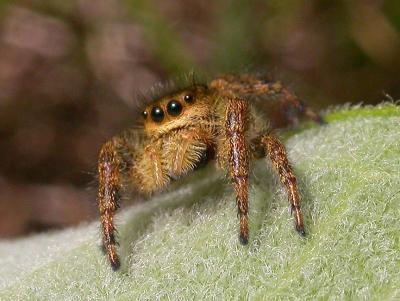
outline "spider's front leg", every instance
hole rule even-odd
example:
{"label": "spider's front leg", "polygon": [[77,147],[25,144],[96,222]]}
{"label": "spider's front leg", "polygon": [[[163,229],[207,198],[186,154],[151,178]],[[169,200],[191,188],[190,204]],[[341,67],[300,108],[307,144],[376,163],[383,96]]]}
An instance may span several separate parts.
{"label": "spider's front leg", "polygon": [[132,186],[139,194],[149,194],[168,185],[170,179],[167,173],[166,167],[162,158],[160,141],[139,141],[136,136],[136,132],[129,132],[124,135],[115,137],[103,145],[100,152],[98,164],[99,185],[98,196],[98,202],[103,235],[103,244],[112,268],[116,270],[121,266],[117,252],[117,243],[115,235],[116,231],[114,223],[114,216],[119,206],[120,197],[119,193],[122,187],[123,181]]}
{"label": "spider's front leg", "polygon": [[120,264],[116,249],[116,244],[114,220],[115,212],[119,206],[119,194],[122,184],[121,166],[124,163],[118,149],[123,145],[123,140],[119,138],[114,138],[106,143],[102,146],[99,156],[98,163],[99,188],[98,191],[98,203],[102,228],[103,238],[103,245],[113,269],[115,270],[119,268]]}
{"label": "spider's front leg", "polygon": [[296,178],[289,163],[284,145],[277,138],[271,134],[267,134],[269,135],[262,136],[260,141],[263,147],[271,160],[273,165],[275,169],[279,175],[280,180],[285,187],[287,191],[289,200],[291,207],[291,212],[294,212],[295,226],[296,229],[303,237],[305,234],[303,219],[300,206],[300,198],[298,190]]}
{"label": "spider's front leg", "polygon": [[236,98],[229,100],[226,113],[225,126],[225,130],[228,144],[228,154],[229,174],[234,184],[234,189],[236,194],[236,198],[238,209],[238,213],[240,221],[240,232],[239,239],[242,244],[247,244],[249,235],[248,222],[248,189],[249,159],[249,149],[245,134],[246,134],[248,118],[248,103],[244,100]]}

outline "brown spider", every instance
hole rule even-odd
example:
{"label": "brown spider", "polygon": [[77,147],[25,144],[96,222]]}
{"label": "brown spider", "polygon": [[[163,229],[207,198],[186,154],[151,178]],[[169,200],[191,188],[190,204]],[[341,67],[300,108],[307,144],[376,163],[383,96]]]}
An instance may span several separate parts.
{"label": "brown spider", "polygon": [[285,123],[295,123],[298,115],[306,115],[317,122],[322,122],[321,118],[303,104],[288,90],[279,83],[258,76],[246,75],[224,75],[213,80],[207,85],[193,84],[158,97],[148,105],[142,113],[144,121],[144,127],[128,130],[106,142],[101,148],[98,164],[99,184],[98,197],[102,228],[104,249],[113,268],[118,269],[120,265],[116,247],[114,215],[119,203],[119,192],[124,183],[135,188],[139,193],[147,194],[166,187],[171,181],[183,176],[197,167],[201,162],[216,159],[217,166],[226,170],[234,186],[240,224],[239,240],[243,244],[247,244],[249,235],[248,222],[249,161],[253,159],[268,156],[287,191],[291,209],[294,214],[295,228],[301,235],[305,234],[296,179],[288,160],[284,146],[272,133],[271,120],[277,119],[267,114],[274,111],[267,108],[271,102],[277,107],[285,108],[283,116]]}

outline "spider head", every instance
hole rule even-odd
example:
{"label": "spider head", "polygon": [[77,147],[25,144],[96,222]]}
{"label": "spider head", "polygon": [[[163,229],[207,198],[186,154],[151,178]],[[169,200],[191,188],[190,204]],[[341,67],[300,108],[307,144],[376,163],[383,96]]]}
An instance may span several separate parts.
{"label": "spider head", "polygon": [[150,136],[161,136],[173,131],[197,125],[202,120],[210,115],[210,101],[207,89],[202,86],[196,86],[188,89],[184,89],[161,98],[148,105],[142,113],[146,133]]}

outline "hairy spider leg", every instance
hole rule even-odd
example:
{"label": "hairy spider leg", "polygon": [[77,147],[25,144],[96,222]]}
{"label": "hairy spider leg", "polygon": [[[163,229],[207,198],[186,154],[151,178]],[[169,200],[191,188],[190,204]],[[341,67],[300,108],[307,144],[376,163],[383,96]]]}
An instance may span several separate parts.
{"label": "hairy spider leg", "polygon": [[[211,139],[207,133],[197,129],[186,130],[182,133],[171,136],[164,148],[162,139],[151,140],[144,145],[128,143],[123,135],[114,137],[103,145],[100,152],[98,165],[99,183],[98,199],[103,236],[103,246],[113,270],[119,270],[120,262],[117,250],[116,230],[114,223],[114,216],[119,206],[120,197],[119,193],[126,179],[140,194],[149,194],[168,185],[172,178],[179,177],[194,169],[209,144],[211,145]],[[131,130],[130,135],[134,136],[135,132]]]}
{"label": "hairy spider leg", "polygon": [[296,178],[289,163],[284,145],[276,137],[271,134],[262,137],[261,142],[273,165],[279,176],[281,182],[285,187],[287,191],[288,195],[288,199],[291,206],[291,212],[294,213],[295,228],[303,237],[305,234],[303,219],[300,206],[300,198],[298,190]]}
{"label": "hairy spider leg", "polygon": [[210,83],[210,87],[218,90],[227,95],[233,95],[232,94],[247,96],[254,95],[276,96],[280,96],[283,98],[277,102],[273,101],[274,105],[284,107],[284,112],[290,123],[296,125],[298,122],[297,114],[302,114],[319,124],[323,124],[324,120],[319,114],[315,112],[296,96],[297,95],[287,88],[279,81],[268,81],[261,77],[247,74],[245,75],[234,75],[228,74],[215,79]]}
{"label": "hairy spider leg", "polygon": [[285,110],[287,117],[294,125],[298,125],[298,119],[296,115],[291,108],[295,109],[299,113],[309,118],[318,124],[324,124],[325,122],[322,116],[312,110],[306,103],[301,100],[291,91],[284,87],[282,87],[281,92],[283,96],[282,102],[286,106],[286,110]]}
{"label": "hairy spider leg", "polygon": [[122,184],[121,168],[122,158],[119,154],[118,149],[121,144],[121,139],[115,138],[103,144],[99,156],[98,168],[99,180],[98,201],[103,237],[103,245],[113,269],[116,270],[120,267],[120,263],[117,252],[116,247],[117,244],[115,235],[116,231],[114,224],[114,215],[119,206],[119,194]]}
{"label": "hairy spider leg", "polygon": [[228,157],[230,178],[233,180],[238,210],[238,214],[240,221],[240,230],[239,239],[242,244],[247,244],[249,235],[248,220],[248,194],[249,154],[249,149],[245,134],[246,134],[248,114],[248,103],[244,100],[236,98],[229,100],[226,112],[225,129],[229,145],[229,153]]}

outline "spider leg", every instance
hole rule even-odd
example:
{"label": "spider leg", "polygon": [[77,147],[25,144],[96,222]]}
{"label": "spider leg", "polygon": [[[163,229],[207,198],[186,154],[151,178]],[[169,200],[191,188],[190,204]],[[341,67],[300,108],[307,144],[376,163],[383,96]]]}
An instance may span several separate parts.
{"label": "spider leg", "polygon": [[228,154],[229,174],[234,184],[234,188],[236,195],[236,200],[238,208],[238,214],[240,221],[240,230],[239,239],[242,244],[247,244],[249,235],[248,222],[248,185],[249,163],[249,149],[245,134],[247,129],[248,107],[247,101],[235,98],[230,100],[229,100],[226,114],[225,125],[225,129],[228,145]]}
{"label": "spider leg", "polygon": [[[226,96],[240,95],[240,96],[260,98],[260,105],[265,106],[265,111],[270,113],[269,116],[272,121],[278,118],[278,119],[275,123],[279,124],[283,123],[280,127],[288,124],[297,125],[298,123],[298,119],[302,114],[319,124],[323,124],[324,120],[319,114],[315,112],[302,101],[291,91],[278,81],[272,81],[262,77],[249,74],[237,75],[227,74],[217,78],[210,83],[210,87],[222,92]],[[282,121],[278,122],[280,118]]]}
{"label": "spider leg", "polygon": [[285,187],[288,193],[288,197],[291,208],[291,212],[294,213],[295,227],[299,234],[303,236],[305,235],[303,220],[300,205],[300,196],[299,196],[296,178],[289,163],[284,145],[279,141],[277,137],[273,136],[272,133],[261,137],[261,143],[269,157],[275,169],[279,175],[280,181]]}
{"label": "spider leg", "polygon": [[309,106],[298,98],[295,94],[285,87],[281,86],[280,92],[283,98],[282,98],[281,102],[284,108],[284,111],[288,121],[295,125],[299,124],[298,123],[298,115],[303,115],[307,117],[315,122],[319,124],[324,124],[325,122],[322,117],[317,113],[312,110]]}
{"label": "spider leg", "polygon": [[115,233],[114,218],[115,212],[119,206],[119,191],[122,185],[122,179],[121,170],[122,158],[119,154],[118,149],[121,145],[122,141],[118,138],[113,138],[102,146],[99,156],[98,163],[99,186],[98,195],[98,203],[102,228],[103,238],[103,245],[113,269],[116,270],[120,267],[120,262],[117,254]]}
{"label": "spider leg", "polygon": [[146,141],[138,139],[136,131],[127,131],[105,143],[102,147],[99,155],[98,164],[99,185],[98,196],[98,203],[102,228],[104,249],[107,254],[110,264],[115,271],[120,268],[120,262],[117,251],[116,229],[114,223],[114,216],[119,206],[120,196],[120,192],[122,185],[126,180],[140,194],[149,194],[168,185],[170,181],[162,156],[161,149],[162,145],[159,140],[153,141]]}

